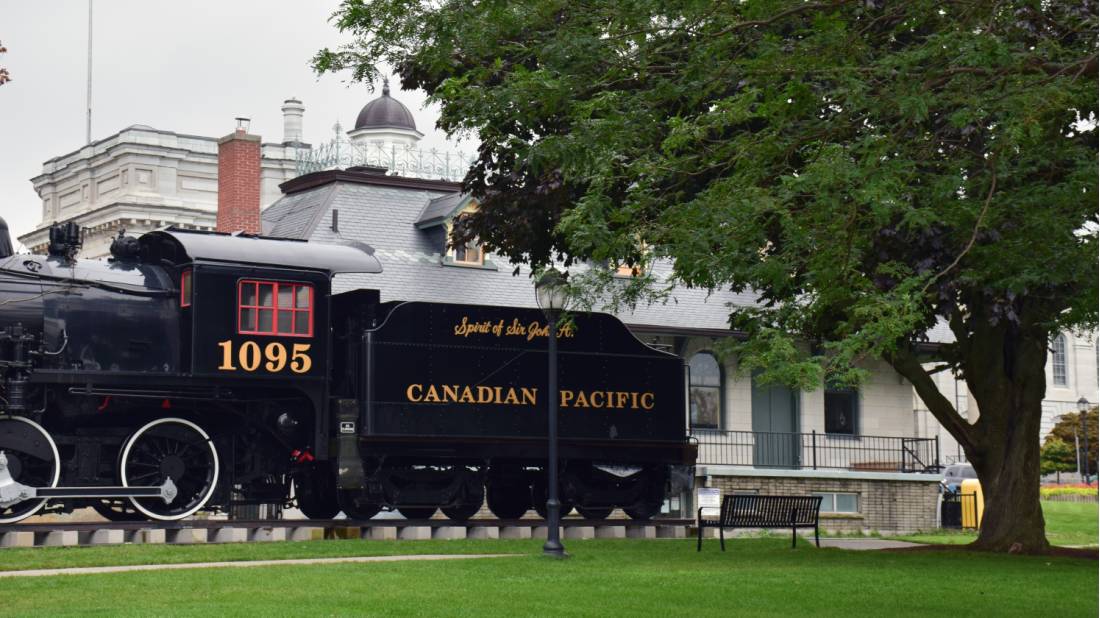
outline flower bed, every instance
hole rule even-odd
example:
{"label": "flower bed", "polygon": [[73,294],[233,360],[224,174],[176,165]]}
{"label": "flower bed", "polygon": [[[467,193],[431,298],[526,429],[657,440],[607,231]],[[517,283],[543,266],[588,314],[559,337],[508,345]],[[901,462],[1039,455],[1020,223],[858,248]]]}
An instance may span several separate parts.
{"label": "flower bed", "polygon": [[1040,497],[1043,499],[1055,499],[1073,496],[1074,497],[1081,497],[1092,501],[1096,501],[1098,497],[1098,490],[1096,486],[1089,486],[1082,483],[1077,484],[1055,485],[1040,486]]}

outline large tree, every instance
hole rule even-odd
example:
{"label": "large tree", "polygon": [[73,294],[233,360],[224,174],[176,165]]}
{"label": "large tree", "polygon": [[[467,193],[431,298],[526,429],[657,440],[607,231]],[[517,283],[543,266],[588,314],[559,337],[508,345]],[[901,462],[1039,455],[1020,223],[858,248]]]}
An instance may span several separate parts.
{"label": "large tree", "polygon": [[[672,263],[675,283],[714,289],[756,290],[760,306],[732,309],[731,325],[751,335],[739,352],[743,366],[765,368],[769,375],[808,386],[823,379],[858,381],[860,359],[882,357],[911,382],[932,413],[962,445],[983,483],[988,506],[977,546],[993,550],[1037,552],[1048,548],[1038,497],[1040,416],[1050,335],[1065,330],[1097,326],[1097,130],[1097,14],[1095,1],[884,1],[514,0],[346,0],[334,17],[338,28],[355,36],[352,45],[319,52],[314,64],[319,71],[351,69],[355,78],[374,81],[386,66],[396,70],[405,89],[421,89],[441,106],[440,128],[480,139],[479,156],[464,183],[482,205],[459,233],[476,236],[516,262],[546,264],[555,259],[648,265],[657,259]],[[967,423],[934,385],[933,371],[949,371],[965,379],[982,412],[977,423]],[[929,331],[939,328],[939,346],[927,345]]]}

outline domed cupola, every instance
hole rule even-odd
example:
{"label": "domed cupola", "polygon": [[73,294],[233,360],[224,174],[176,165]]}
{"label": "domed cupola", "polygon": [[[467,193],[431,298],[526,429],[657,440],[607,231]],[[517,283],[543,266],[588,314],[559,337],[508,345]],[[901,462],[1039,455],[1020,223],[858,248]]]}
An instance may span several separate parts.
{"label": "domed cupola", "polygon": [[360,112],[353,129],[347,133],[353,144],[366,146],[371,143],[391,143],[413,147],[424,136],[416,128],[413,116],[406,106],[390,95],[388,78],[384,82],[381,96],[367,103]]}

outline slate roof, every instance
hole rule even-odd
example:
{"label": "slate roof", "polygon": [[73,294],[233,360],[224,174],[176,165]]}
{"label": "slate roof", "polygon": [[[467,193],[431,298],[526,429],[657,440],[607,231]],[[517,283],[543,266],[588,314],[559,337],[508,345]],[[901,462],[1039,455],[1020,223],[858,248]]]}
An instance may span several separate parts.
{"label": "slate roof", "polygon": [[328,209],[328,203],[337,190],[334,184],[313,190],[284,196],[264,210],[261,216],[262,224],[262,231],[265,236],[306,239],[311,235],[321,217]]}
{"label": "slate roof", "polygon": [[[445,239],[440,227],[421,229],[416,226],[426,213],[440,211],[460,195],[442,182],[434,186],[393,186],[392,177],[364,176],[351,180],[345,170],[328,183],[314,186],[308,176],[295,181],[304,188],[280,199],[263,213],[264,228],[274,234],[325,242],[354,239],[371,245],[383,266],[383,273],[336,275],[333,292],[359,288],[379,289],[382,300],[414,300],[528,307],[535,307],[534,290],[529,268],[524,266],[513,276],[514,265],[489,253],[483,267],[457,266],[445,260]],[[618,315],[629,325],[728,331],[728,304],[747,305],[757,301],[754,295],[721,291],[713,293],[699,289],[677,288],[665,305],[638,306],[633,312]],[[653,271],[659,278],[671,274],[670,264],[657,264]],[[331,230],[332,210],[338,210],[339,232]]]}

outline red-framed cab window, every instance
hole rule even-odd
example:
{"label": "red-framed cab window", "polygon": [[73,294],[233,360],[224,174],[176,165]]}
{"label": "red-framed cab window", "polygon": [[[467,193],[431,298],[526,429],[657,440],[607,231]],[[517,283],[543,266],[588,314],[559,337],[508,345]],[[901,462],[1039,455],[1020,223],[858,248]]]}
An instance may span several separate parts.
{"label": "red-framed cab window", "polygon": [[238,334],[245,334],[302,337],[311,337],[313,333],[314,290],[311,284],[272,281],[250,280],[240,280],[238,287]]}
{"label": "red-framed cab window", "polygon": [[180,307],[190,307],[192,303],[193,285],[192,269],[186,269],[181,272],[180,279]]}

